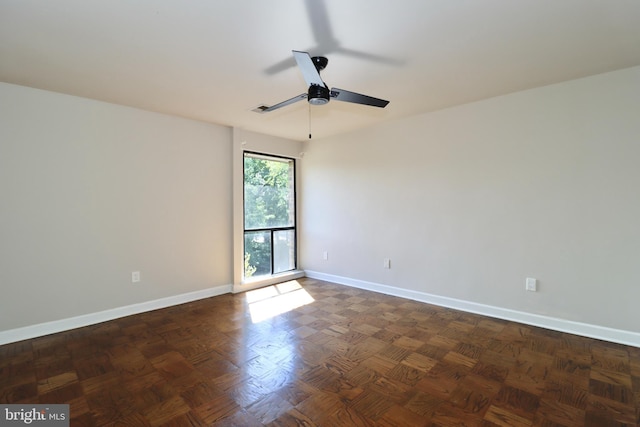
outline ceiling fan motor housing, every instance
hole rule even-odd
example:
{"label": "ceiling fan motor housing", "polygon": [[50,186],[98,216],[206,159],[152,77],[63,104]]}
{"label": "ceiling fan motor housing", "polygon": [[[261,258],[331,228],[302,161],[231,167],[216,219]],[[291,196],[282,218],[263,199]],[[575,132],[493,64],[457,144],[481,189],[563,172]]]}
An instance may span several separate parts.
{"label": "ceiling fan motor housing", "polygon": [[330,93],[329,89],[325,86],[315,85],[310,85],[308,92],[308,102],[312,105],[323,105],[329,103]]}

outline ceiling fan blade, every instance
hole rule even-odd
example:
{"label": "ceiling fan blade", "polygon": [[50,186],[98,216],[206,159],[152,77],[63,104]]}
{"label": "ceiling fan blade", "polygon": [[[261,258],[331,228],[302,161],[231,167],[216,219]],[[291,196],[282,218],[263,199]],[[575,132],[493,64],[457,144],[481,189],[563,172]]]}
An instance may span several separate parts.
{"label": "ceiling fan blade", "polygon": [[299,67],[308,86],[315,85],[321,86],[325,86],[325,85],[321,78],[319,73],[314,64],[310,56],[307,52],[302,52],[293,50],[293,54],[295,59]]}
{"label": "ceiling fan blade", "polygon": [[295,59],[293,57],[289,57],[277,63],[272,65],[263,71],[268,75],[274,75],[285,70],[295,67],[296,65]]}
{"label": "ceiling fan blade", "polygon": [[253,110],[254,111],[262,113],[270,112],[294,103],[307,98],[307,93],[303,93],[292,98],[274,105],[269,107],[261,106]]}
{"label": "ceiling fan blade", "polygon": [[337,88],[332,88],[330,94],[331,98],[335,98],[336,100],[366,105],[383,108],[390,102],[388,101],[352,92]]}
{"label": "ceiling fan blade", "polygon": [[326,53],[335,47],[339,46],[339,43],[334,36],[328,12],[324,0],[305,0],[305,4],[310,25],[316,44],[320,47],[322,47],[322,51]]}
{"label": "ceiling fan blade", "polygon": [[336,53],[340,53],[349,56],[360,59],[392,66],[398,66],[405,65],[403,61],[389,57],[385,57],[369,53],[351,49],[341,47],[337,47],[335,50]]}

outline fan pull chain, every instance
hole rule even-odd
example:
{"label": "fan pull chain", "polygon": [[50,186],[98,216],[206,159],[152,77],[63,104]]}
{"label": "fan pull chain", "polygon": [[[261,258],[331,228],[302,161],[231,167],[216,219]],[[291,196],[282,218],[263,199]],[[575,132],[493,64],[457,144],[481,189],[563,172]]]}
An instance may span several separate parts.
{"label": "fan pull chain", "polygon": [[308,104],[309,112],[309,140],[313,139],[312,138],[311,127],[311,104]]}

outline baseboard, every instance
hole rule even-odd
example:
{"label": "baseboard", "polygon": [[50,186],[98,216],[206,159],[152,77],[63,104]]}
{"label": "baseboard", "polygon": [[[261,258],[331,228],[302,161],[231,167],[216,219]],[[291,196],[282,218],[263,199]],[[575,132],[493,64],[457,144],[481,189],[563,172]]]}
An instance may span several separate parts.
{"label": "baseboard", "polygon": [[233,290],[231,285],[220,286],[173,296],[116,308],[89,314],[8,330],[4,331],[0,331],[0,345],[38,337],[91,325],[127,316],[154,310],[229,293]]}
{"label": "baseboard", "polygon": [[307,277],[372,291],[463,311],[544,328],[636,347],[640,347],[640,333],[578,322],[519,311],[493,306],[416,291],[403,289],[386,285],[313,271],[305,270]]}

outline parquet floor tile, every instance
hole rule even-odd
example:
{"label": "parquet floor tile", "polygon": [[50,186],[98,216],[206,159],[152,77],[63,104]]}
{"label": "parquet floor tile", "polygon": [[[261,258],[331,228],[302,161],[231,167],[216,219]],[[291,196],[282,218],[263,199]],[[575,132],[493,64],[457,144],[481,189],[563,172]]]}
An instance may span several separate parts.
{"label": "parquet floor tile", "polygon": [[[0,346],[0,403],[69,403],[72,426],[309,426],[415,426],[442,427],[455,426],[614,427],[640,425],[640,349],[490,318],[311,279],[302,279],[252,293],[224,295],[30,340]],[[282,305],[305,292],[309,299],[289,310]],[[256,313],[256,309],[275,309],[274,314]]]}

